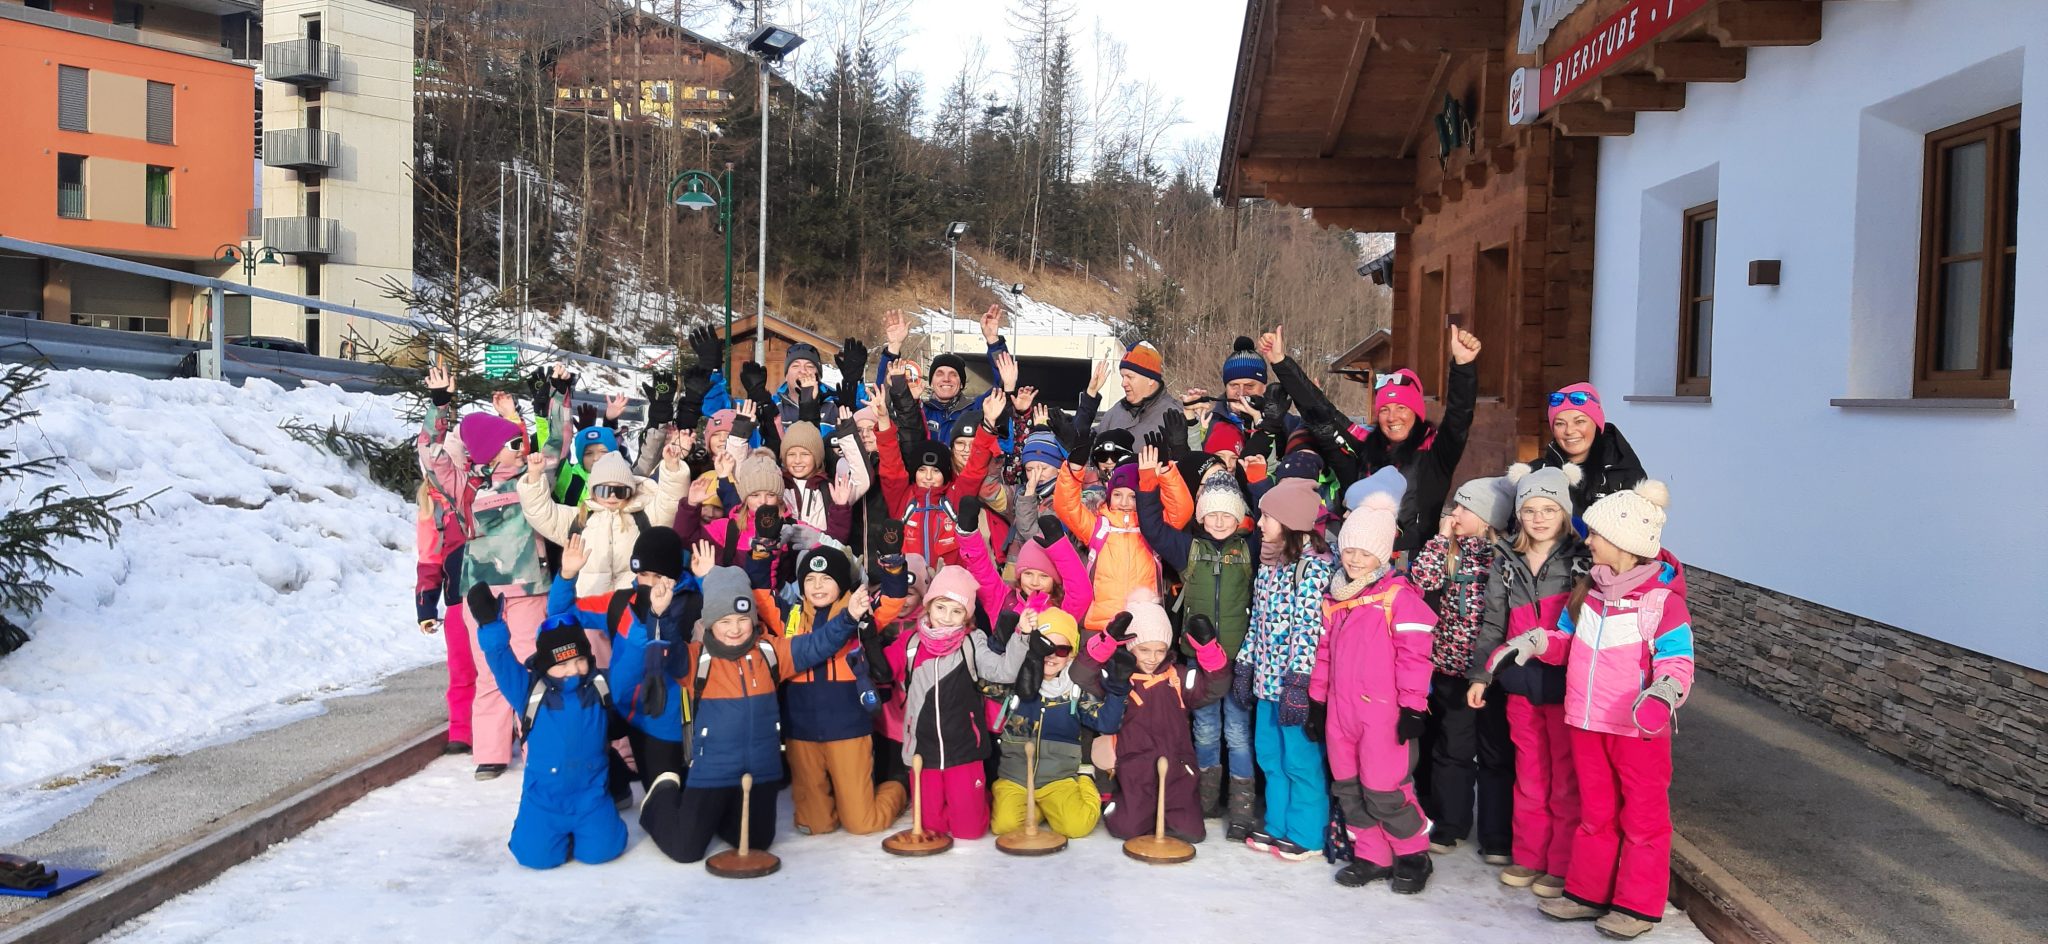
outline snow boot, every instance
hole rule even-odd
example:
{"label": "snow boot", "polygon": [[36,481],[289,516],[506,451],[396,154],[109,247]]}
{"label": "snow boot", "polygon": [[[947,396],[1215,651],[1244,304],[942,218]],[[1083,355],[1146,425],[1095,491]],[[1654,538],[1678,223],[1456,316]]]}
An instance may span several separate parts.
{"label": "snow boot", "polygon": [[503,764],[482,764],[477,766],[474,776],[477,781],[489,781],[497,779],[507,771],[509,765]]}
{"label": "snow boot", "polygon": [[1545,873],[1537,877],[1529,887],[1531,892],[1540,898],[1549,899],[1560,899],[1564,893],[1566,881],[1564,877]]}
{"label": "snow boot", "polygon": [[1595,919],[1607,914],[1607,909],[1586,905],[1568,898],[1559,897],[1542,901],[1538,907],[1545,916],[1562,921],[1571,921]]}
{"label": "snow boot", "polygon": [[1544,875],[1538,870],[1518,865],[1510,865],[1499,872],[1499,882],[1510,887],[1523,888],[1529,887]]}
{"label": "snow boot", "polygon": [[1429,852],[1440,855],[1453,852],[1459,844],[1459,840],[1442,833],[1433,833],[1429,840]]}
{"label": "snow boot", "polygon": [[1427,853],[1415,853],[1406,855],[1397,856],[1393,865],[1390,886],[1394,893],[1407,895],[1418,894],[1424,890],[1433,871],[1433,861]]}
{"label": "snow boot", "polygon": [[1322,855],[1322,850],[1318,849],[1314,850],[1307,849],[1294,842],[1283,839],[1274,839],[1270,849],[1271,853],[1282,860],[1294,862],[1305,861]]}
{"label": "snow boot", "polygon": [[1229,779],[1227,839],[1232,842],[1243,842],[1251,835],[1257,823],[1257,801],[1255,780],[1251,778],[1234,778]]}
{"label": "snow boot", "polygon": [[1657,924],[1619,911],[1611,911],[1596,920],[1595,927],[1604,937],[1621,940],[1632,940],[1656,928]]}
{"label": "snow boot", "polygon": [[1363,887],[1375,881],[1390,878],[1393,874],[1393,867],[1376,864],[1363,859],[1355,859],[1352,863],[1336,873],[1335,880],[1338,884],[1348,887]]}
{"label": "snow boot", "polygon": [[1257,852],[1271,853],[1277,840],[1268,833],[1258,830],[1251,830],[1243,841],[1247,847]]}
{"label": "snow boot", "polygon": [[1512,864],[1512,858],[1510,854],[1504,852],[1490,851],[1482,851],[1481,856],[1483,862],[1488,865],[1497,866],[1507,866]]}
{"label": "snow boot", "polygon": [[459,741],[450,741],[445,744],[442,752],[444,756],[467,755],[472,753],[471,744]]}
{"label": "snow boot", "polygon": [[1199,773],[1199,783],[1198,788],[1203,818],[1217,818],[1223,816],[1222,790],[1224,771],[1221,766],[1202,768]]}

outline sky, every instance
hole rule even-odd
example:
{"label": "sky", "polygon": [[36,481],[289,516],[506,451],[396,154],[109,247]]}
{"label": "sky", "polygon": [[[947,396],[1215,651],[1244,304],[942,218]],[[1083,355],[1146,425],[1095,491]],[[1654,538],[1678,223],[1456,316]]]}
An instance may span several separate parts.
{"label": "sky", "polygon": [[[1161,151],[1177,155],[1187,143],[1220,142],[1233,81],[1246,0],[1065,0],[1074,12],[1069,25],[1080,61],[1084,89],[1093,66],[1094,35],[1098,29],[1126,46],[1126,80],[1152,80],[1171,98],[1180,99],[1179,115],[1185,120],[1164,136]],[[1007,11],[1013,0],[897,0],[908,5],[896,28],[896,69],[923,75],[925,118],[935,110],[942,92],[981,40],[982,62],[992,87],[1007,89],[1012,59]],[[821,18],[860,0],[790,0],[783,15]],[[829,45],[821,42],[797,55],[829,56]]]}

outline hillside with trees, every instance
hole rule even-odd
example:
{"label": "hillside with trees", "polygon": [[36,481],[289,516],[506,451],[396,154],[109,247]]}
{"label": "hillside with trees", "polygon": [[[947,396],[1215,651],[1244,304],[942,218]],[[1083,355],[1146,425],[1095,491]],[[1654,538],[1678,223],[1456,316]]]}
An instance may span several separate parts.
{"label": "hillside with trees", "polygon": [[[1126,76],[1118,39],[1079,27],[1069,0],[1011,0],[1005,37],[1015,65],[999,74],[975,54],[959,74],[938,80],[892,71],[893,32],[906,0],[847,0],[807,24],[803,64],[778,74],[770,112],[768,307],[826,335],[874,335],[877,312],[890,307],[946,307],[948,221],[971,222],[961,253],[999,282],[1024,281],[1035,297],[1118,322],[1125,338],[1152,337],[1166,350],[1170,383],[1207,382],[1230,337],[1281,321],[1297,351],[1327,358],[1386,322],[1387,291],[1358,276],[1359,237],[1318,227],[1290,209],[1256,204],[1226,210],[1209,194],[1217,145],[1210,140],[1163,152],[1179,104],[1152,82]],[[664,188],[680,170],[735,168],[736,309],[753,308],[761,96],[751,65],[727,82],[731,110],[715,132],[644,118],[624,121],[557,107],[548,65],[566,44],[590,43],[616,55],[618,85],[634,88],[651,61],[638,46],[653,14],[605,0],[422,0],[418,24],[423,79],[417,106],[418,292],[449,307],[449,319],[497,317],[522,299],[556,323],[558,339],[597,354],[617,354],[620,343],[673,341],[676,324],[717,306],[723,295],[723,241],[713,215],[668,207]],[[755,4],[664,4],[659,22],[724,22],[723,41],[750,31]],[[529,235],[522,289],[498,300],[500,226]],[[532,176],[534,198],[499,209],[505,167]],[[963,276],[960,309],[987,305],[989,293]],[[760,14],[771,21],[792,12],[770,2]]]}

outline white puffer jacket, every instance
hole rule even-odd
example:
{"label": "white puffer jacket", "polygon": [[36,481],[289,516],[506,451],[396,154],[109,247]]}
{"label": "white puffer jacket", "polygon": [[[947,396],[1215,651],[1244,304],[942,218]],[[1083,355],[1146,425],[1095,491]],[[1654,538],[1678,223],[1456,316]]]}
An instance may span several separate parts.
{"label": "white puffer jacket", "polygon": [[[575,580],[578,597],[598,596],[632,585],[635,575],[630,565],[632,550],[640,529],[634,513],[643,513],[650,526],[671,527],[690,481],[687,475],[664,476],[660,483],[635,476],[622,457],[615,453],[603,456],[591,470],[585,489],[585,502],[582,508],[553,502],[546,479],[538,483],[522,476],[517,486],[525,518],[536,532],[557,545],[566,545],[573,533],[582,533],[589,559]],[[598,485],[631,485],[636,493],[619,512],[601,508],[589,497]]]}

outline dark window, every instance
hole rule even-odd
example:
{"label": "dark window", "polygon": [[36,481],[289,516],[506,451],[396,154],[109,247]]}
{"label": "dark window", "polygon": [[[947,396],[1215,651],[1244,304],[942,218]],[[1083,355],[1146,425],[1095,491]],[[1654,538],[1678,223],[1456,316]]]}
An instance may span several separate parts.
{"label": "dark window", "polygon": [[86,219],[84,181],[84,156],[61,153],[58,157],[58,214],[63,218]]}
{"label": "dark window", "polygon": [[172,227],[171,202],[171,168],[151,165],[146,170],[146,223],[151,226]]}
{"label": "dark window", "polygon": [[2010,389],[2011,337],[2014,316],[2020,108],[2016,106],[1928,135],[1923,195],[1923,220],[1915,395],[1925,397],[2007,397]]}
{"label": "dark window", "polygon": [[174,114],[175,93],[173,84],[152,81],[147,83],[147,99],[146,134],[148,142],[160,144],[173,144],[175,127]]}
{"label": "dark window", "polygon": [[319,16],[305,16],[303,20],[304,29],[303,34],[305,39],[310,42],[318,42],[322,40],[321,22]]}
{"label": "dark window", "polygon": [[127,0],[113,0],[112,23],[117,26],[123,26],[133,28],[139,28],[142,23],[142,4]]}
{"label": "dark window", "polygon": [[88,132],[88,69],[59,65],[59,104],[58,123],[60,130]]}
{"label": "dark window", "polygon": [[1685,396],[1706,396],[1710,393],[1717,229],[1717,203],[1708,203],[1685,212],[1682,258],[1678,371],[1676,393]]}
{"label": "dark window", "polygon": [[320,318],[316,315],[309,314],[305,322],[305,332],[306,346],[311,353],[317,355],[321,354]]}
{"label": "dark window", "polygon": [[26,6],[30,8],[45,11],[53,11],[53,0],[27,0]]}
{"label": "dark window", "polygon": [[304,271],[304,294],[311,297],[318,297],[322,294],[321,276],[322,266],[316,262],[308,262],[303,265]]}

